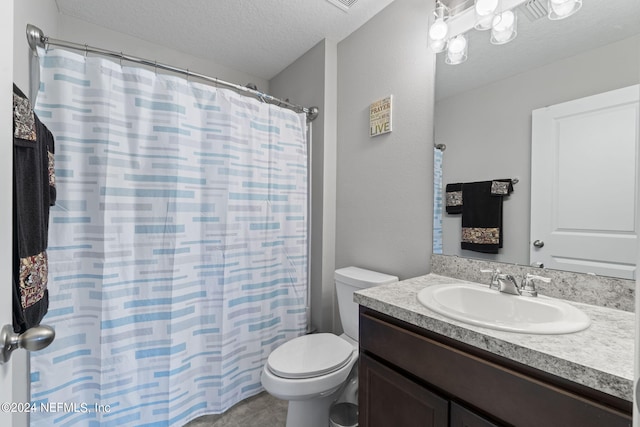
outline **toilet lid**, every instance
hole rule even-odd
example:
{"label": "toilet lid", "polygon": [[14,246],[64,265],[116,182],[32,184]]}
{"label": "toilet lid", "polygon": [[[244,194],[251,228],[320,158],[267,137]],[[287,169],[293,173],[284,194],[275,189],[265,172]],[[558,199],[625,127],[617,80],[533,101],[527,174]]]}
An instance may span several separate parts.
{"label": "toilet lid", "polygon": [[302,336],[286,342],[271,353],[267,362],[270,370],[278,376],[286,378],[311,378],[332,372],[347,364],[354,350],[353,345],[336,335],[328,333],[320,333]]}

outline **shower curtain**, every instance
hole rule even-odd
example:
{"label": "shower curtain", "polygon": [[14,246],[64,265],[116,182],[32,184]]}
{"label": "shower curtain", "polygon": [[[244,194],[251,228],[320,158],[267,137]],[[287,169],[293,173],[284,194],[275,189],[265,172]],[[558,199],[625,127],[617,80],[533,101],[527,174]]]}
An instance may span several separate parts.
{"label": "shower curtain", "polygon": [[443,254],[442,222],[444,208],[443,193],[443,172],[442,168],[443,158],[443,150],[434,147],[434,202],[433,225],[433,247],[432,249],[434,254]]}
{"label": "shower curtain", "polygon": [[31,413],[32,426],[152,426],[181,425],[202,414],[222,412],[237,402],[261,391],[260,372],[270,352],[281,343],[305,332],[307,287],[307,149],[305,116],[222,89],[59,49],[39,50],[41,80],[35,112],[56,137],[57,206],[52,210],[49,244],[50,311],[42,322],[54,326],[57,336],[51,347],[31,355],[31,398],[40,410]]}

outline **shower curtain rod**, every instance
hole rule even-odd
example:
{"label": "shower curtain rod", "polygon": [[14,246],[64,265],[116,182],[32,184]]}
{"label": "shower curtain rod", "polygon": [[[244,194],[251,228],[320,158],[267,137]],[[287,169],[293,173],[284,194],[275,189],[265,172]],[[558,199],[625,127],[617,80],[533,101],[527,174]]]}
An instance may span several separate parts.
{"label": "shower curtain rod", "polygon": [[32,51],[36,53],[36,48],[40,47],[44,48],[48,45],[64,47],[89,53],[97,54],[131,62],[141,64],[155,68],[186,75],[188,77],[193,77],[227,87],[235,90],[255,97],[266,103],[270,103],[296,111],[305,113],[308,121],[313,121],[318,115],[319,111],[317,107],[304,107],[290,103],[253,89],[216,78],[193,72],[188,69],[184,69],[138,57],[133,56],[118,52],[62,40],[54,39],[44,35],[41,29],[31,24],[27,24],[26,31],[27,40]]}

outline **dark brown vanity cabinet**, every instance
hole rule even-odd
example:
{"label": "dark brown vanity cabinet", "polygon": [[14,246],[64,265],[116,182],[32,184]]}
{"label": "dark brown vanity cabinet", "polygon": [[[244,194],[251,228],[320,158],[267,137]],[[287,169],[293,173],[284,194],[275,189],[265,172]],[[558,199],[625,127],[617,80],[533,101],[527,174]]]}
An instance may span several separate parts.
{"label": "dark brown vanity cabinet", "polygon": [[360,312],[359,427],[428,427],[489,427],[494,426],[553,427],[631,427],[632,403],[557,377],[437,334],[433,333],[361,306]]}

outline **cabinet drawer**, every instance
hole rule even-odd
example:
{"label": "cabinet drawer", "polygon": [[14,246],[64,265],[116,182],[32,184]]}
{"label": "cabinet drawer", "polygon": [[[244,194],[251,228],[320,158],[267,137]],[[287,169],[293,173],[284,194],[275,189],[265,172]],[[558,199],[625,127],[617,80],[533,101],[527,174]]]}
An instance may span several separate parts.
{"label": "cabinet drawer", "polygon": [[360,314],[360,347],[364,354],[368,352],[417,377],[441,391],[489,414],[507,424],[525,427],[554,426],[606,427],[631,426],[631,415],[593,400],[466,352],[436,340],[436,336],[428,337],[403,328],[376,317],[376,313],[366,310]]}

